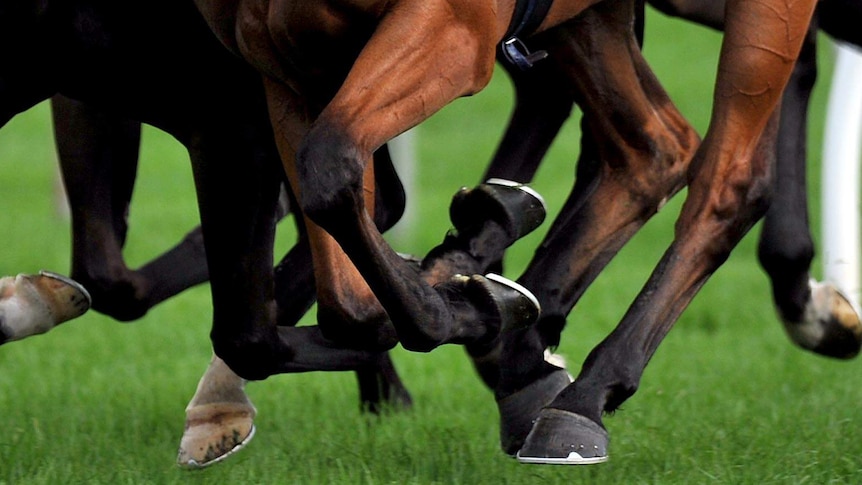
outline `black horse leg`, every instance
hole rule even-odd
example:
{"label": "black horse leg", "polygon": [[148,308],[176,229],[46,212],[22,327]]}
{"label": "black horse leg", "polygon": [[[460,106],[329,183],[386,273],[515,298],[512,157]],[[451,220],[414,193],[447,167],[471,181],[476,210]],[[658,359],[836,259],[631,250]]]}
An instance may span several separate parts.
{"label": "black horse leg", "polygon": [[123,260],[122,249],[126,239],[128,213],[137,167],[140,136],[140,123],[115,116],[81,102],[57,95],[52,100],[52,111],[57,149],[72,214],[73,239],[72,258],[72,277],[82,283],[92,295],[94,309],[122,321],[134,320],[144,315],[150,307],[188,288],[207,280],[207,272],[199,230],[194,230],[177,246],[137,271],[129,269]]}

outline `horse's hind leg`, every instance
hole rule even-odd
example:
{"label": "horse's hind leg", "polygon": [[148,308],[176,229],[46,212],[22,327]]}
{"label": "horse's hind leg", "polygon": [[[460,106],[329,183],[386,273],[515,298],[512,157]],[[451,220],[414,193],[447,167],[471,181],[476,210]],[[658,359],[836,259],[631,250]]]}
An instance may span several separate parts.
{"label": "horse's hind leg", "polygon": [[849,358],[857,355],[862,344],[862,322],[849,301],[835,286],[828,282],[820,283],[812,279],[809,271],[814,254],[814,247],[809,225],[806,184],[806,156],[807,110],[810,93],[816,78],[816,21],[811,27],[783,96],[776,152],[775,188],[772,202],[765,216],[759,246],[758,256],[771,281],[774,300],[786,330],[793,341],[804,348],[823,355],[840,358]]}
{"label": "horse's hind leg", "polygon": [[207,279],[207,269],[199,229],[194,230],[177,246],[136,271],[126,267],[122,252],[127,233],[127,218],[137,167],[141,123],[116,117],[84,103],[56,95],[52,100],[55,136],[60,163],[72,213],[73,246],[72,251],[72,277],[82,283],[91,293],[95,310],[122,321],[140,318],[155,304]]}
{"label": "horse's hind leg", "polygon": [[767,133],[778,128],[774,113],[797,56],[816,2],[777,0],[754,2],[736,0],[728,4],[726,30],[719,63],[713,115],[709,129],[691,164],[688,195],[677,223],[675,238],[643,289],[615,330],[589,354],[579,376],[547,408],[543,409],[519,453],[521,461],[535,463],[596,463],[607,459],[608,435],[602,424],[602,413],[613,411],[636,391],[645,366],[680,314],[713,272],[725,261],[733,247],[765,212],[768,206],[771,160],[774,150],[774,133]]}

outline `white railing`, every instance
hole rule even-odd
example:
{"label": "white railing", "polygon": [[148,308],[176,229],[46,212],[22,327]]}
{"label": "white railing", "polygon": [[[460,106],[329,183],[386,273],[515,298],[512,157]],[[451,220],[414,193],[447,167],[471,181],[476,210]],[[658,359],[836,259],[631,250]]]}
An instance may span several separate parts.
{"label": "white railing", "polygon": [[854,47],[837,43],[834,73],[829,95],[823,143],[823,168],[821,192],[822,201],[823,279],[833,283],[848,296],[858,312],[860,308],[860,210],[860,165],[862,161],[862,53]]}

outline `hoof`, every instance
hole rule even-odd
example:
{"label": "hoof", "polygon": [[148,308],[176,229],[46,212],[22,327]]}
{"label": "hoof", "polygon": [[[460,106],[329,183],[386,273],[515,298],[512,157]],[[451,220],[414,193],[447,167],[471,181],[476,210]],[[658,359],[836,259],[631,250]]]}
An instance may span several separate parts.
{"label": "hoof", "polygon": [[513,240],[517,240],[535,230],[544,220],[546,216],[545,204],[541,196],[528,186],[503,179],[491,179],[473,189],[463,188],[454,196],[450,208],[450,218],[457,231],[468,231],[471,227],[481,226],[485,221],[492,220],[504,227]]}
{"label": "hoof", "polygon": [[190,469],[203,468],[224,460],[241,449],[253,438],[255,431],[253,423],[255,408],[249,405],[218,403],[195,406],[187,410],[187,419],[177,458],[177,465]]}
{"label": "hoof", "polygon": [[537,320],[541,312],[541,307],[536,297],[527,289],[521,285],[498,274],[489,273],[484,276],[474,275],[469,279],[469,284],[473,285],[485,298],[489,298],[497,310],[500,318],[500,332],[516,329],[527,328]]}
{"label": "hoof", "polygon": [[514,456],[522,446],[533,426],[542,409],[553,401],[560,392],[572,382],[572,376],[564,369],[560,369],[506,397],[497,401],[500,418],[500,439],[501,447],[506,454]]}
{"label": "hoof", "polygon": [[854,358],[859,353],[862,346],[862,320],[847,297],[832,284],[810,281],[811,297],[806,306],[802,321],[796,322],[784,320],[783,324],[792,341],[801,347],[821,355],[842,359]]}
{"label": "hoof", "polygon": [[55,326],[84,314],[91,306],[91,297],[85,288],[74,280],[51,272],[42,271],[37,275],[19,275],[13,278],[7,277],[0,279],[0,320],[0,343],[19,339],[46,332]]}
{"label": "hoof", "polygon": [[518,462],[532,464],[554,464],[581,465],[601,463],[608,460],[607,448],[609,440],[607,431],[598,424],[587,418],[571,412],[555,409],[547,408],[542,410],[517,457]]}

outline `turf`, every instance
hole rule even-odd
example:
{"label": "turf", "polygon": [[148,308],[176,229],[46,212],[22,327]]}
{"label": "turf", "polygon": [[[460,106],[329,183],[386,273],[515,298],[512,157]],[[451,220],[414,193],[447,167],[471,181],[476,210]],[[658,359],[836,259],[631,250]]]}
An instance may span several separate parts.
{"label": "turf", "polygon": [[[211,310],[207,284],[194,288],[158,306],[139,321],[124,325],[92,312],[45,335],[0,347],[0,484],[127,483],[475,484],[480,483],[855,483],[862,478],[862,448],[856,428],[862,421],[859,363],[827,360],[791,347],[773,311],[767,279],[755,261],[757,226],[686,310],[647,368],[639,392],[606,422],[611,434],[610,462],[584,468],[519,465],[498,451],[496,407],[458,347],[443,347],[427,355],[395,350],[395,363],[416,400],[413,411],[374,418],[360,414],[354,377],[348,373],[281,375],[247,386],[258,411],[258,433],[247,449],[221,464],[199,472],[182,471],[173,465],[187,402],[211,354],[208,338]],[[398,250],[423,255],[449,228],[445,213],[450,196],[461,186],[477,183],[504,126],[512,103],[509,82],[500,74],[486,91],[454,103],[414,131],[418,161],[407,220],[389,237]],[[0,213],[4,239],[0,276],[46,269],[67,273],[69,265],[69,222],[58,209],[53,190],[57,170],[46,103],[18,116],[0,132]],[[136,267],[169,247],[197,223],[188,157],[171,137],[148,127],[144,133],[139,180],[132,207],[127,259]],[[573,311],[560,349],[575,373],[587,352],[615,326],[669,242],[682,197],[675,198],[613,261]],[[708,120],[719,35],[651,13],[645,54],[682,111],[702,133]],[[568,124],[533,184],[547,199],[553,217],[571,187],[578,144],[577,120]],[[818,171],[823,108],[829,81],[830,50],[821,45],[822,72],[812,108],[811,180],[814,231],[819,234]],[[516,245],[507,258],[507,275],[515,278],[524,267],[547,225]],[[279,254],[292,244],[291,222],[283,223],[279,233]]]}

